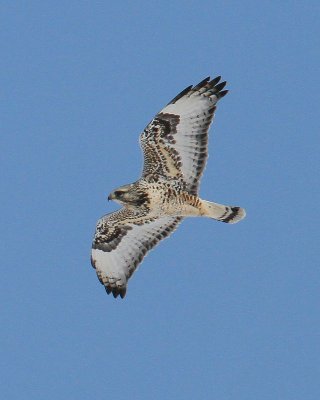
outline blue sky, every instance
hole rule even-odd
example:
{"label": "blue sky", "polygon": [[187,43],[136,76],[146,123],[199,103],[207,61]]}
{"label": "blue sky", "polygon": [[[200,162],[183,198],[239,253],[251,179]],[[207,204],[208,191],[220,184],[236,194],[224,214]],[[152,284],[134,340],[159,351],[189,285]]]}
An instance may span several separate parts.
{"label": "blue sky", "polygon": [[[135,399],[312,400],[320,397],[319,244],[319,54],[320,38],[318,2],[192,1],[153,2],[31,1],[3,1],[1,7],[2,53],[1,60],[1,207],[1,352],[0,367],[1,391],[4,399]],[[201,187],[202,197],[218,202],[243,206],[248,211],[246,220],[233,226],[202,219],[186,220],[172,237],[150,254],[129,284],[127,296],[123,301],[107,296],[89,263],[90,248],[96,222],[100,216],[117,208],[105,198],[113,188],[138,179],[142,163],[138,142],[139,133],[154,115],[183,88],[206,77],[222,74],[231,92],[220,102],[210,137],[210,156]]]}

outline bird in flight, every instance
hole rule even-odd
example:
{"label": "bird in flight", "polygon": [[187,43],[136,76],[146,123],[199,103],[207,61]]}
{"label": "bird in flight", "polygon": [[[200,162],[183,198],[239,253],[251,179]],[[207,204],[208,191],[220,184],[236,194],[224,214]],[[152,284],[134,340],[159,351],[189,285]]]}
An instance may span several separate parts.
{"label": "bird in flight", "polygon": [[200,181],[208,156],[208,131],[216,110],[217,102],[229,92],[224,89],[227,82],[220,82],[221,76],[211,79],[207,78],[196,85],[187,87],[156,115],[140,135],[140,143],[143,153],[144,161],[142,175],[136,182],[119,187],[110,193],[108,199],[120,203],[123,207],[117,211],[106,215],[98,220],[92,246],[91,263],[107,293],[123,298],[126,293],[127,283],[148,251],[152,249],[157,243],[171,234],[185,217],[207,217],[227,223],[236,223],[245,217],[245,209],[235,206],[227,206],[201,199],[198,195]]}

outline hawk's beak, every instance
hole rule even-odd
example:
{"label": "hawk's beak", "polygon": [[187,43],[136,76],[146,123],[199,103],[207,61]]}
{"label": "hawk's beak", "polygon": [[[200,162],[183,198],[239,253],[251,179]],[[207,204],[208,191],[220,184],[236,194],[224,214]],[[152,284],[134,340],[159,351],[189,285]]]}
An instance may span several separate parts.
{"label": "hawk's beak", "polygon": [[113,193],[110,193],[107,199],[108,199],[108,201],[115,199],[114,198],[114,197]]}

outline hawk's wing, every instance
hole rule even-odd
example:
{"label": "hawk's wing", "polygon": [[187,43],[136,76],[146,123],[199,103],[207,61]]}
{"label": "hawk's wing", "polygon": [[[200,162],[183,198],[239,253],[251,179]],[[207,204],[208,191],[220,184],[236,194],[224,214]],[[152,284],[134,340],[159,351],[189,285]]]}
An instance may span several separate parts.
{"label": "hawk's wing", "polygon": [[104,216],[98,221],[95,235],[92,247],[92,265],[96,270],[97,275],[100,281],[105,287],[108,294],[111,293],[116,297],[120,294],[122,298],[125,296],[127,282],[145,255],[150,250],[160,241],[168,236],[175,230],[182,218],[180,217],[166,217],[155,219],[151,219],[145,215],[126,208],[123,208],[118,211]]}
{"label": "hawk's wing", "polygon": [[180,179],[185,185],[185,189],[193,194],[197,194],[199,182],[207,160],[208,130],[214,116],[217,101],[226,94],[228,90],[223,90],[227,82],[220,82],[220,76],[212,80],[208,77],[197,85],[188,87],[172,100],[148,125],[140,136],[140,142],[144,156],[143,176],[155,173],[165,176]]}

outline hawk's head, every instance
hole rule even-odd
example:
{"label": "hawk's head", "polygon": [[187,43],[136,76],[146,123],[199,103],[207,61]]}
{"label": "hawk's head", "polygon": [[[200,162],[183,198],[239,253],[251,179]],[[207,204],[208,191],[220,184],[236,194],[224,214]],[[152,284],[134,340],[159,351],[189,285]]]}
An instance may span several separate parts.
{"label": "hawk's head", "polygon": [[140,206],[147,202],[148,202],[148,195],[146,191],[145,191],[135,183],[131,184],[125,185],[118,188],[109,194],[108,200],[113,200],[125,206]]}

